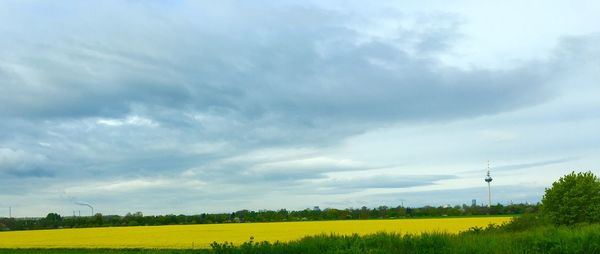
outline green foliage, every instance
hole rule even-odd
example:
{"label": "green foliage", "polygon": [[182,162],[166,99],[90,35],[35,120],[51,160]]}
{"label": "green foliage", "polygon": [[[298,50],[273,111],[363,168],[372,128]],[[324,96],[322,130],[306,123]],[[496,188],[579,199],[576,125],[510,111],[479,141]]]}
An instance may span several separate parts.
{"label": "green foliage", "polygon": [[600,222],[600,181],[592,172],[578,173],[573,172],[562,177],[546,190],[545,194],[542,200],[542,211],[544,215],[548,217],[551,221],[557,225],[571,225],[579,223],[589,223]]}
{"label": "green foliage", "polygon": [[506,232],[498,226],[491,226],[476,233],[466,232],[458,235],[441,233],[424,234],[420,235],[399,235],[391,233],[379,233],[365,236],[351,235],[353,236],[324,235],[308,237],[287,243],[270,243],[266,242],[254,243],[250,242],[237,246],[227,243],[223,244],[213,243],[213,252],[218,254],[253,253],[292,254],[311,253],[351,254],[366,253],[405,253],[409,254],[424,253],[496,253],[500,254],[523,253],[600,253],[600,225],[590,225],[577,228],[544,227],[534,228],[520,232]]}
{"label": "green foliage", "polygon": [[46,217],[39,220],[38,222],[41,228],[56,228],[60,227],[63,219],[59,214],[55,213],[48,213]]}
{"label": "green foliage", "polygon": [[537,213],[526,213],[517,217],[513,217],[509,223],[501,227],[500,229],[509,232],[518,232],[546,226],[549,226],[550,224],[546,217],[542,216]]}
{"label": "green foliage", "polygon": [[465,205],[452,207],[435,207],[429,206],[410,208],[400,206],[396,207],[381,206],[374,208],[363,207],[359,208],[336,209],[332,208],[320,209],[308,209],[296,211],[290,211],[283,209],[277,211],[265,210],[256,211],[242,210],[231,213],[208,214],[204,213],[197,215],[172,215],[144,216],[141,212],[129,213],[124,216],[96,214],[92,216],[79,217],[75,216],[62,217],[52,212],[47,218],[40,219],[36,218],[0,218],[0,230],[23,230],[57,228],[109,227],[120,226],[169,225],[194,224],[229,223],[262,222],[297,221],[346,220],[371,219],[418,218],[429,217],[466,216],[482,216],[487,214],[498,215],[508,215],[521,214],[525,212],[538,210],[538,205],[522,204],[512,204],[504,206],[499,204],[489,208],[481,206],[469,206]]}
{"label": "green foliage", "polygon": [[57,222],[61,220],[62,219],[60,215],[56,213],[49,213],[48,215],[47,213],[46,219],[47,221],[52,222]]}

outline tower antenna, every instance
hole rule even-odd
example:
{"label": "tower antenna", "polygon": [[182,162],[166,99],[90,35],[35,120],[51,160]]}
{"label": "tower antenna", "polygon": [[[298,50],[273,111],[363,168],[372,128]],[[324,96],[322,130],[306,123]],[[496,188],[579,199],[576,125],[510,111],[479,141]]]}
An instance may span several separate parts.
{"label": "tower antenna", "polygon": [[489,161],[488,159],[487,174],[485,180],[487,182],[488,186],[488,208],[491,208],[491,189],[490,184],[493,179],[492,178],[490,175],[490,170]]}

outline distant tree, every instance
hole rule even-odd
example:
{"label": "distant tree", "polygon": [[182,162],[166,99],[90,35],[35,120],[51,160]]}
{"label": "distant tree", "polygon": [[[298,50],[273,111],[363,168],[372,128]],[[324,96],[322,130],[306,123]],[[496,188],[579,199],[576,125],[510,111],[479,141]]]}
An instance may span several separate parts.
{"label": "distant tree", "polygon": [[49,213],[42,221],[43,226],[49,228],[54,228],[59,227],[62,220],[62,218],[59,214],[55,213]]}
{"label": "distant tree", "polygon": [[[164,225],[179,224],[193,224],[198,223],[203,224],[233,222],[287,221],[309,221],[345,219],[403,218],[408,217],[427,217],[443,215],[480,215],[488,213],[487,207],[479,206],[434,207],[430,206],[409,208],[401,206],[393,207],[381,206],[374,208],[369,208],[365,206],[358,208],[347,208],[342,210],[334,208],[294,210],[281,209],[276,211],[272,210],[265,210],[255,211],[243,210],[232,213],[226,213],[187,215],[156,215],[145,216],[140,212],[128,213],[124,216],[114,215],[103,215],[98,213],[93,216],[87,216],[83,217],[73,216],[62,217],[58,214],[52,213],[42,218],[6,218],[0,217],[0,230],[22,230],[56,228],[78,228],[102,226]],[[498,207],[497,214],[521,214],[525,212],[534,212],[539,210],[540,204],[512,204]]]}
{"label": "distant tree", "polygon": [[96,213],[94,216],[93,221],[94,219],[94,224],[98,226],[102,226],[103,224],[103,215],[100,213]]}
{"label": "distant tree", "polygon": [[46,219],[47,221],[52,222],[57,222],[61,220],[62,218],[59,214],[55,213],[49,213],[48,215],[47,213]]}
{"label": "distant tree", "polygon": [[572,225],[578,223],[587,223],[600,222],[600,180],[592,172],[578,173],[573,172],[562,177],[557,181],[552,184],[551,188],[546,189],[545,194],[542,200],[542,213],[548,217],[554,224],[561,225]]}

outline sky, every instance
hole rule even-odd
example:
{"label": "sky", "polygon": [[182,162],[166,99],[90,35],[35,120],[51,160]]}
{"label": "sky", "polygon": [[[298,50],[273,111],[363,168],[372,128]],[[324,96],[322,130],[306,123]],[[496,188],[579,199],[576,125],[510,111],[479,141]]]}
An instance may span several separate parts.
{"label": "sky", "polygon": [[7,217],[10,205],[13,217],[44,216],[51,211],[70,216],[75,212],[92,213],[85,203],[104,215],[140,211],[146,214],[193,214],[239,210],[372,207],[470,204],[473,198],[480,204],[487,204],[487,184],[483,181],[489,160],[492,177],[492,203],[540,202],[545,189],[561,176],[572,171],[591,171],[600,176],[600,7],[599,1],[308,1],[50,1],[0,0],[0,217]]}

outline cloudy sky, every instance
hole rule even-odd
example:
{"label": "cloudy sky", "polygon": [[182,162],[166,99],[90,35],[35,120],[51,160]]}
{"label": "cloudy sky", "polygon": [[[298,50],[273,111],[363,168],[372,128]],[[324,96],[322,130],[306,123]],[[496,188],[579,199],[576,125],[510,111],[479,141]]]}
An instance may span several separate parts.
{"label": "cloudy sky", "polygon": [[493,202],[539,202],[545,187],[571,170],[600,172],[600,4],[596,1],[502,1],[496,4],[486,1],[370,1],[180,1],[9,1],[0,1],[0,217],[8,215],[8,205],[13,207],[13,216],[42,216],[51,211],[67,215],[79,210],[89,214],[88,208],[77,203],[91,203],[97,212],[112,214],[140,211],[146,214],[229,212],[244,209],[302,209],[314,206],[342,208],[402,204],[412,206],[487,202],[487,187],[483,179],[489,159],[493,171]]}

